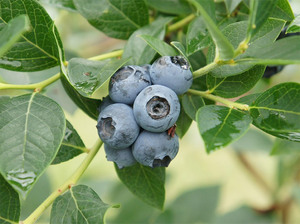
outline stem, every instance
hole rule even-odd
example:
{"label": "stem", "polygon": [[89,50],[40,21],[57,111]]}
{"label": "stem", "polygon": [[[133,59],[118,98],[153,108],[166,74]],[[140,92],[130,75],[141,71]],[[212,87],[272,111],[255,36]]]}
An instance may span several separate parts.
{"label": "stem", "polygon": [[[56,81],[60,78],[61,74],[59,73],[56,74],[48,79],[37,83],[24,85],[20,85],[10,84],[0,83],[0,90],[3,89],[33,89],[38,92],[40,92],[42,89]],[[91,60],[104,60],[109,58],[118,57],[122,55],[123,54],[123,50],[119,50],[115,51],[103,54],[90,58],[88,59]],[[69,62],[65,62],[65,67],[68,63]]]}
{"label": "stem", "polygon": [[184,26],[194,19],[195,17],[195,15],[194,14],[190,14],[190,15],[179,21],[169,26],[168,25],[167,32],[171,32],[183,27]]}
{"label": "stem", "polygon": [[292,205],[293,201],[293,198],[292,197],[288,198],[285,202],[282,203],[282,224],[288,224],[289,222],[290,209]]}
{"label": "stem", "polygon": [[89,60],[96,60],[94,61],[109,59],[109,58],[118,57],[122,56],[122,55],[124,51],[125,50],[117,50],[115,51],[103,54],[93,57],[89,58]]}
{"label": "stem", "polygon": [[10,84],[0,83],[0,90],[3,89],[34,89],[38,91],[40,91],[47,86],[58,80],[60,77],[60,73],[57,73],[57,74],[53,76],[46,80],[40,81],[42,82],[32,84],[24,85],[20,85]]}
{"label": "stem", "polygon": [[190,93],[196,95],[202,96],[203,97],[214,101],[217,102],[221,103],[231,108],[236,108],[242,110],[248,111],[250,109],[249,105],[245,104],[238,103],[225,99],[221,97],[210,94],[209,91],[201,91],[190,89],[189,88],[188,93]]}
{"label": "stem", "polygon": [[272,188],[269,186],[261,176],[255,169],[248,160],[245,155],[241,154],[243,153],[235,153],[235,154],[237,158],[241,163],[253,177],[262,188],[269,194],[271,193],[269,192],[273,192]]}
{"label": "stem", "polygon": [[71,176],[70,178],[66,180],[64,184],[63,184],[56,190],[41,204],[39,206],[33,213],[31,213],[29,217],[22,222],[19,223],[24,224],[30,224],[34,223],[47,208],[52,204],[55,199],[67,190],[71,188],[78,180],[82,175],[89,165],[99,150],[103,142],[99,139],[95,144],[81,164],[77,169]]}
{"label": "stem", "polygon": [[216,62],[213,62],[193,72],[193,78],[195,79],[202,76],[206,74],[212,70],[219,66],[220,65]]}

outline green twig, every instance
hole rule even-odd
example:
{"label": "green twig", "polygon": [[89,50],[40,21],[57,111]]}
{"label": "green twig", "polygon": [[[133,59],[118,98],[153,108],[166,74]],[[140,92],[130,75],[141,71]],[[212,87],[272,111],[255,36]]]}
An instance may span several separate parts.
{"label": "green twig", "polygon": [[122,56],[122,55],[124,51],[125,50],[117,50],[115,51],[103,54],[93,57],[89,58],[89,60],[95,60],[93,61],[103,60],[111,58],[118,57]]}
{"label": "green twig", "polygon": [[194,14],[190,14],[190,15],[181,20],[180,20],[177,22],[173,24],[168,26],[167,31],[167,32],[171,32],[183,27],[184,26],[194,19],[195,17],[195,15]]}
{"label": "green twig", "polygon": [[[9,84],[4,83],[0,83],[0,90],[3,89],[32,89],[38,92],[39,92],[44,88],[51,84],[59,79],[60,79],[61,74],[59,73],[57,73],[57,74],[51,77],[50,78],[37,83],[23,85]],[[115,51],[103,54],[93,57],[89,58],[89,60],[103,60],[115,57],[118,57],[122,55],[123,54],[123,50],[119,50]],[[65,65],[69,64],[67,63],[69,62],[65,62]]]}
{"label": "green twig", "polygon": [[38,92],[42,90],[42,89],[56,81],[60,78],[60,73],[57,73],[57,74],[53,76],[46,80],[42,81],[38,83],[23,85],[8,84],[4,83],[0,83],[0,90],[3,89],[33,89],[37,91]]}
{"label": "green twig", "polygon": [[203,97],[214,101],[217,102],[221,103],[231,108],[235,108],[246,111],[249,111],[250,108],[249,105],[245,104],[238,103],[225,99],[221,97],[210,94],[210,92],[208,91],[201,91],[190,89],[189,88],[188,92],[194,95],[198,95]]}
{"label": "green twig", "polygon": [[193,72],[193,78],[195,79],[204,75],[205,75],[220,65],[216,62],[213,62]]}
{"label": "green twig", "polygon": [[103,142],[99,139],[95,144],[81,164],[69,179],[66,180],[64,184],[63,184],[58,188],[41,204],[39,206],[34,212],[30,214],[30,216],[23,221],[20,222],[20,224],[30,224],[34,223],[47,208],[52,204],[55,199],[67,190],[71,188],[79,179],[85,171],[99,150],[102,145]]}

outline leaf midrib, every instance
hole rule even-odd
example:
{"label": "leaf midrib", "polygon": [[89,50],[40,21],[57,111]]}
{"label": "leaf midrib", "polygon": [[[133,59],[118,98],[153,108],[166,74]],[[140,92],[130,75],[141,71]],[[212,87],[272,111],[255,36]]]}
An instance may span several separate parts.
{"label": "leaf midrib", "polygon": [[30,111],[31,106],[33,101],[33,99],[36,94],[37,93],[33,93],[30,98],[28,102],[28,105],[27,110],[25,116],[24,134],[24,140],[22,154],[22,167],[24,167],[25,155],[26,148],[27,136],[28,122]]}
{"label": "leaf midrib", "polygon": [[3,221],[15,224],[17,224],[17,223],[11,220],[5,218],[1,216],[0,215],[0,220],[4,220]]}
{"label": "leaf midrib", "polygon": [[300,112],[292,111],[285,110],[281,109],[271,108],[266,107],[254,106],[250,106],[250,109],[260,109],[274,111],[282,112],[287,113],[298,115],[300,115]]}
{"label": "leaf midrib", "polygon": [[88,219],[87,219],[78,206],[77,201],[73,193],[73,189],[71,188],[70,190],[71,196],[74,202],[77,209],[80,213],[87,223],[89,223]]}
{"label": "leaf midrib", "polygon": [[115,6],[109,1],[111,0],[105,0],[107,1],[110,6],[111,4],[112,9],[113,8],[122,15],[125,19],[126,20],[128,21],[138,29],[139,28],[141,27],[133,21],[127,16],[122,12],[124,11],[122,11]]}

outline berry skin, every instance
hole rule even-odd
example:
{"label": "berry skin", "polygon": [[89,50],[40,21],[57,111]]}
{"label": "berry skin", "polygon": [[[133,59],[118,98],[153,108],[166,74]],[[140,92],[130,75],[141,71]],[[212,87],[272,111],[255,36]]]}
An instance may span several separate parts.
{"label": "berry skin", "polygon": [[143,129],[153,132],[161,132],[165,131],[174,125],[178,118],[180,111],[180,104],[176,93],[167,87],[159,85],[154,85],[146,87],[144,90],[142,90],[134,102],[133,109],[134,115],[137,122]]}
{"label": "berry skin", "polygon": [[109,85],[109,95],[111,99],[115,102],[129,104],[133,104],[134,100],[141,90],[150,85],[151,85],[151,81],[149,73],[146,67],[142,67],[133,65],[131,66],[125,66],[120,69],[111,77]]}
{"label": "berry skin", "polygon": [[107,160],[110,161],[115,162],[119,169],[120,169],[134,165],[137,161],[135,159],[132,154],[131,147],[124,148],[120,149],[115,149],[111,147],[106,144],[104,144],[104,147],[106,155]]}
{"label": "berry skin", "polygon": [[179,148],[179,142],[178,137],[175,133],[174,137],[169,136],[166,132],[158,133],[154,133],[146,131],[143,131],[139,136],[135,142],[132,147],[132,152],[134,157],[137,161],[143,165],[153,167],[151,168],[158,167],[167,167],[171,161],[174,159],[178,152]]}
{"label": "berry skin", "polygon": [[128,147],[135,141],[139,134],[140,129],[135,120],[133,114],[132,108],[124,104],[116,103],[106,107],[100,114],[98,118],[98,122],[97,127],[99,136],[104,143],[111,147],[116,149],[120,149]]}
{"label": "berry skin", "polygon": [[182,94],[186,92],[191,86],[193,81],[193,77],[188,61],[184,57],[180,56],[163,56],[155,61],[152,65],[150,69],[150,75],[152,83],[155,84],[162,85],[168,87],[173,90],[177,94]]}
{"label": "berry skin", "polygon": [[264,73],[263,78],[269,78],[273,76],[282,71],[284,67],[283,65],[278,65],[280,66],[267,66]]}

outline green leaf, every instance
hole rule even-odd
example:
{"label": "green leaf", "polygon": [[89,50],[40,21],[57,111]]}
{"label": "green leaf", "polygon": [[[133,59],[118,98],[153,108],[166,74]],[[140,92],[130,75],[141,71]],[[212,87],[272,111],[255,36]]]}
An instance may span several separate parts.
{"label": "green leaf", "polygon": [[207,8],[212,9],[214,9],[214,2],[211,0],[190,0],[191,3],[193,3],[201,14],[208,30],[210,33],[214,42],[217,47],[217,51],[218,53],[216,57],[221,60],[228,60],[233,58],[234,54],[234,49],[230,42],[228,40],[223,34],[217,26],[212,18],[210,17],[209,12],[211,12],[211,10],[210,9],[207,13]]}
{"label": "green leaf", "polygon": [[61,64],[61,60],[64,60],[61,41],[58,33],[53,21],[42,6],[34,0],[22,0],[18,1],[10,0],[0,0],[0,29],[12,19],[22,14],[26,14],[30,21],[32,28],[30,32],[23,34],[21,39],[13,45],[11,49],[0,58],[0,67],[3,68],[16,71],[38,71],[53,67]]}
{"label": "green leaf", "polygon": [[207,187],[203,187],[187,191],[177,197],[170,205],[160,217],[156,221],[156,223],[164,223],[160,222],[162,217],[165,218],[167,214],[171,219],[168,223],[211,223],[215,215],[219,200],[220,194],[220,186],[211,186]]}
{"label": "green leaf", "polygon": [[156,51],[151,48],[147,43],[138,36],[145,35],[149,35],[151,36],[162,40],[164,38],[166,25],[168,23],[173,19],[169,17],[164,17],[166,18],[160,18],[155,20],[155,21],[148,25],[134,32],[128,40],[128,41],[124,48],[124,52],[122,57],[126,58],[131,57],[131,58],[128,62],[128,64],[133,64],[138,65],[149,64],[152,60],[154,57],[156,53]]}
{"label": "green leaf", "polygon": [[185,112],[192,120],[196,121],[196,114],[199,109],[200,108],[204,106],[205,106],[205,102],[203,98],[199,96],[195,95],[185,94],[184,95],[182,99],[182,105]]}
{"label": "green leaf", "polygon": [[[192,64],[190,62],[188,56],[186,53],[185,47],[180,42],[176,41],[172,41],[171,44],[175,49],[177,49],[178,52],[187,60],[190,65]],[[193,72],[192,68],[191,69]]]}
{"label": "green leaf", "polygon": [[39,177],[50,164],[54,158],[64,137],[66,121],[61,107],[54,101],[38,93],[32,93],[11,98],[10,100],[0,104],[0,114],[1,118],[0,125],[0,172],[4,177],[24,198]]}
{"label": "green leaf", "polygon": [[269,16],[272,12],[275,7],[277,0],[262,0],[264,1],[251,0],[250,3],[250,11],[248,27],[247,32],[247,37],[249,41],[253,35],[259,31],[259,30],[262,26],[267,20]]}
{"label": "green leaf", "polygon": [[76,223],[84,224],[95,223],[104,223],[104,217],[107,210],[110,206],[104,203],[97,194],[94,190],[87,186],[83,185],[78,185],[73,187],[67,192],[60,196],[56,198],[53,204],[51,212],[50,224]]}
{"label": "green leaf", "polygon": [[256,83],[260,80],[263,75],[265,70],[265,66],[257,65],[259,66],[255,66],[249,70],[238,75],[221,78],[217,78],[211,75],[208,75],[206,81],[207,81],[207,85],[210,91],[211,92],[212,92],[216,95],[221,96],[227,98],[231,98],[239,96],[247,92],[254,87]]}
{"label": "green leaf", "polygon": [[21,15],[11,20],[1,29],[0,34],[0,56],[1,56],[11,48],[15,42],[17,42],[22,35],[23,34],[30,29],[29,18],[25,15]]}
{"label": "green leaf", "polygon": [[0,204],[0,224],[9,224],[13,222],[17,223],[19,221],[20,213],[20,202],[19,197],[17,193],[5,180],[0,173],[0,199],[1,197]]}
{"label": "green leaf", "polygon": [[118,169],[116,165],[115,166],[116,171],[120,179],[129,190],[139,198],[146,203],[156,208],[161,209],[163,208],[165,197],[165,190],[164,186],[165,182],[165,168],[161,167],[153,168],[147,167],[137,163],[136,165],[122,169]]}
{"label": "green leaf", "polygon": [[152,48],[158,53],[162,56],[174,56],[178,54],[175,49],[168,44],[162,40],[149,35],[140,35],[140,36],[143,40],[147,42],[148,45]]}
{"label": "green leaf", "polygon": [[152,7],[159,11],[170,14],[174,14],[178,15],[191,13],[192,11],[190,6],[186,0],[163,0],[165,1],[157,0],[146,0],[147,4]]}
{"label": "green leaf", "polygon": [[262,130],[268,133],[277,137],[287,139],[293,141],[300,141],[300,106],[299,102],[300,94],[300,83],[283,83],[278,85],[277,85],[262,93],[254,102],[251,106],[250,113],[253,118],[253,124]]}
{"label": "green leaf", "polygon": [[272,150],[270,154],[273,155],[291,155],[295,154],[296,155],[300,155],[300,143],[298,142],[294,142],[286,140],[280,139],[276,139],[276,140],[273,146]]}
{"label": "green leaf", "polygon": [[108,93],[108,89],[109,81],[110,77],[121,67],[129,60],[125,58],[121,59],[114,59],[103,61],[91,61],[86,59],[78,58],[74,58],[69,61],[68,66],[68,77],[69,81],[72,85],[81,95],[87,97],[91,97],[94,93],[99,98],[105,97]]}
{"label": "green leaf", "polygon": [[272,12],[270,16],[271,17],[285,20],[289,22],[293,20],[294,18],[294,14],[291,7],[289,3],[289,0],[278,0],[276,6]]}
{"label": "green leaf", "polygon": [[225,215],[221,215],[215,220],[214,224],[234,223],[243,224],[254,224],[252,223],[259,224],[274,223],[273,216],[271,215],[258,213],[253,209],[249,207],[243,206],[235,210],[224,214]]}
{"label": "green leaf", "polygon": [[[244,54],[240,55],[236,60],[242,59],[248,57],[256,52],[263,50],[266,46],[275,41],[282,29],[284,25],[284,21],[275,19],[268,19],[257,33],[254,35],[249,43],[249,47]],[[246,21],[240,21],[242,22],[237,22],[229,25],[225,27],[222,31],[227,38],[229,39],[234,47],[237,48],[240,43],[245,39],[247,31],[247,26],[248,26]],[[255,64],[247,63],[237,63],[234,65],[223,65],[213,70],[210,74],[218,78],[237,75],[242,73],[250,69]],[[207,58],[209,63],[213,61],[215,56],[214,55],[214,51],[215,51],[213,46],[210,46]]]}
{"label": "green leaf", "polygon": [[224,1],[227,9],[230,15],[232,12],[233,12],[240,3],[242,0],[226,0]]}
{"label": "green leaf", "polygon": [[185,135],[189,128],[192,122],[192,120],[185,112],[183,108],[182,103],[181,104],[180,113],[178,118],[176,122],[176,134],[177,134],[179,138],[183,138],[184,134]]}
{"label": "green leaf", "polygon": [[[193,70],[194,71],[199,69],[205,66],[206,64],[206,58],[202,51],[198,51],[194,53],[188,57],[189,59],[190,64]],[[194,81],[193,83],[197,82],[197,81],[202,78],[200,77],[195,80]],[[204,77],[206,76],[201,76]]]}
{"label": "green leaf", "polygon": [[236,110],[222,106],[210,105],[199,109],[196,115],[196,120],[198,125],[199,131],[205,143],[205,146],[208,153],[214,150],[227,145],[236,140],[246,133],[252,121],[252,120],[249,114]]}
{"label": "green leaf", "polygon": [[[199,17],[197,17],[189,24],[186,36],[186,42],[187,54],[190,55],[194,53],[207,47],[213,43],[212,39],[207,30],[203,19],[200,15]],[[235,17],[230,17],[228,18],[224,18],[217,24],[220,30],[224,29],[227,25],[237,22],[237,18]]]}
{"label": "green leaf", "polygon": [[144,1],[126,0],[127,1],[117,0],[84,0],[86,1],[78,0],[73,0],[76,8],[81,15],[87,19],[90,24],[104,33],[108,36],[120,39],[128,39],[131,34],[136,30],[148,24],[148,10],[147,6]]}
{"label": "green leaf", "polygon": [[205,48],[211,43],[211,39],[209,35],[208,34],[204,20],[202,16],[198,16],[189,24],[186,37],[187,54],[189,55],[197,51],[201,50]]}
{"label": "green leaf", "polygon": [[99,113],[98,109],[101,103],[101,100],[98,100],[85,97],[80,94],[79,93],[69,82],[66,78],[65,76],[61,76],[61,81],[65,91],[75,104],[82,110],[90,117],[95,120],[97,120]]}
{"label": "green leaf", "polygon": [[290,36],[292,37],[287,37],[279,40],[270,45],[263,47],[260,52],[254,52],[249,56],[253,56],[250,58],[246,58],[238,60],[237,59],[237,63],[247,63],[258,64],[269,65],[267,64],[277,65],[300,64],[300,37],[298,36]]}
{"label": "green leaf", "polygon": [[66,121],[66,126],[65,135],[58,152],[55,158],[52,162],[52,166],[54,164],[58,164],[69,160],[86,151],[85,145],[77,132],[73,127],[69,121]]}
{"label": "green leaf", "polygon": [[298,15],[288,27],[286,32],[289,33],[295,33],[300,32],[300,15]]}
{"label": "green leaf", "polygon": [[60,8],[61,8],[72,11],[76,11],[75,4],[74,6],[73,0],[38,0],[39,2],[53,6]]}

